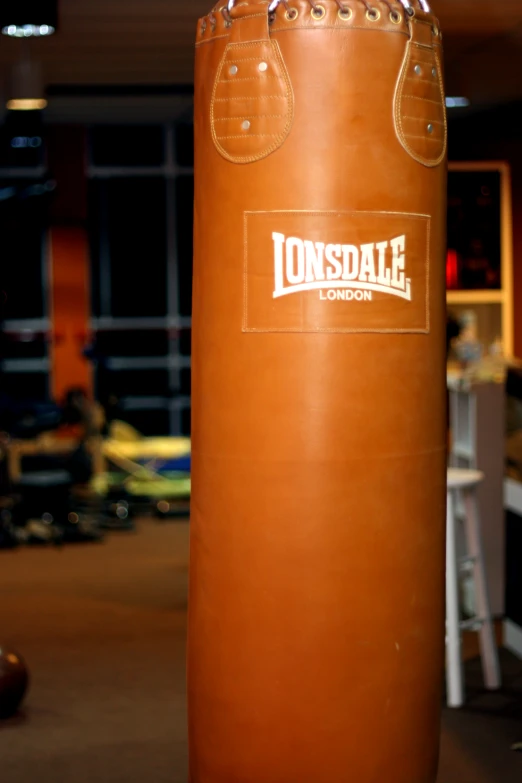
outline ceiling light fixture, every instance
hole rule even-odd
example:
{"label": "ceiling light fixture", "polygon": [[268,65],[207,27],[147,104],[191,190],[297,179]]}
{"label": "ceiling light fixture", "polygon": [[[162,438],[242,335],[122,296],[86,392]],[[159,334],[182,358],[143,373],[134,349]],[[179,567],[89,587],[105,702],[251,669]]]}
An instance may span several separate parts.
{"label": "ceiling light fixture", "polygon": [[11,111],[40,111],[45,109],[48,104],[47,100],[43,98],[38,99],[34,98],[11,99],[7,101],[6,108]]}
{"label": "ceiling light fixture", "polygon": [[3,35],[14,38],[24,38],[47,37],[52,35],[56,32],[58,21],[58,0],[0,0],[0,28]]}
{"label": "ceiling light fixture", "polygon": [[47,102],[43,85],[41,69],[40,64],[31,60],[25,52],[25,56],[13,66],[9,88],[9,92],[7,96],[6,108],[11,111],[41,111],[46,108]]}
{"label": "ceiling light fixture", "polygon": [[459,108],[468,107],[470,104],[470,100],[465,97],[452,97],[446,97],[446,108]]}
{"label": "ceiling light fixture", "polygon": [[55,33],[55,27],[51,25],[43,24],[44,25],[25,24],[21,26],[13,24],[2,27],[2,33],[7,36],[20,38],[37,37],[49,36]]}

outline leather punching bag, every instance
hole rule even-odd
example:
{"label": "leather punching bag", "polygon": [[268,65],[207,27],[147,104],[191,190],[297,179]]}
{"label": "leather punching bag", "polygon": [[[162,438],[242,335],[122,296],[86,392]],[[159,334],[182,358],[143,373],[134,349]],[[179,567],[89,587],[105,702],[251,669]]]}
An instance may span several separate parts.
{"label": "leather punching bag", "polygon": [[436,779],[444,649],[445,385],[445,250],[446,122],[439,27],[426,2],[367,0],[232,0],[198,22],[195,91],[195,244],[193,310],[193,387],[191,552],[188,663],[190,778],[193,783],[432,783]]}

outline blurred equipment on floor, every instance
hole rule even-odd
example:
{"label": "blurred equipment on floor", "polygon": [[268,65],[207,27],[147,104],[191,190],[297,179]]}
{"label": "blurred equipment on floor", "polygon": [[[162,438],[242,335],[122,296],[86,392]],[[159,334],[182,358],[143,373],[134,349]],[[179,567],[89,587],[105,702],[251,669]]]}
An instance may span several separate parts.
{"label": "blurred equipment on floor", "polygon": [[27,667],[23,658],[16,652],[7,647],[0,644],[0,719],[5,719],[13,716],[18,710],[25,696],[29,682],[29,676]]}

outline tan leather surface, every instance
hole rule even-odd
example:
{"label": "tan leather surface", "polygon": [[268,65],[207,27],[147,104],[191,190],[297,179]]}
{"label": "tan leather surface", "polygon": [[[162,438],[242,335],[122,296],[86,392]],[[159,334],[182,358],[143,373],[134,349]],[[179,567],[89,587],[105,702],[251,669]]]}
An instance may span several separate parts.
{"label": "tan leather surface", "polygon": [[[231,11],[231,26],[218,10],[198,24],[196,66],[195,254],[194,258],[192,485],[188,674],[191,783],[434,783],[436,778],[444,644],[445,380],[445,163],[420,163],[395,131],[395,98],[412,31],[398,2],[390,3],[402,22],[392,23],[387,3],[371,0],[381,18],[370,22],[362,0],[344,0],[352,20],[341,20],[335,0],[323,0],[324,18],[312,19],[308,0],[288,0],[299,16],[291,24],[281,3],[269,28],[270,43],[277,43],[292,87],[295,115],[288,135],[276,149],[252,163],[233,163],[217,148],[212,135],[212,99],[216,78],[235,26],[248,25],[268,3],[247,1]],[[255,90],[256,113],[273,113],[269,97]],[[259,153],[256,139],[241,149],[241,156]],[[247,44],[247,34],[236,29],[233,39]],[[416,19],[435,22],[416,8]]]}
{"label": "tan leather surface", "polygon": [[415,18],[411,22],[412,36],[407,48],[395,97],[395,122],[397,135],[406,150],[417,160],[425,165],[439,165],[446,155],[447,132],[446,113],[439,37],[432,34],[432,24],[430,20]]}
{"label": "tan leather surface", "polygon": [[239,163],[253,162],[274,151],[286,139],[293,120],[293,92],[286,68],[276,41],[271,41],[269,35],[269,18],[265,7],[261,7],[261,12],[252,15],[248,6],[238,7],[236,17],[241,19],[241,24],[231,25],[230,37],[216,75],[211,104],[211,117],[212,135],[218,151],[229,160]]}

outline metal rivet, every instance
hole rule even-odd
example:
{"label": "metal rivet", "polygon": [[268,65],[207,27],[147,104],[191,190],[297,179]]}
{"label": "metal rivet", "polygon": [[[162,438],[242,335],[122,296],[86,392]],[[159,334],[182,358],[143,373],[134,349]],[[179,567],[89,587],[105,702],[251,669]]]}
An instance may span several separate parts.
{"label": "metal rivet", "polygon": [[420,65],[416,65],[414,68],[414,70],[417,75],[421,75],[422,73],[422,69]]}
{"label": "metal rivet", "polygon": [[436,68],[433,68],[432,71],[432,76],[435,77],[437,76],[437,72]]}
{"label": "metal rivet", "polygon": [[242,129],[245,130],[249,130],[249,129],[251,125],[250,121],[246,120],[242,122]]}
{"label": "metal rivet", "polygon": [[433,133],[434,128],[432,124],[428,124],[427,129],[428,133]]}
{"label": "metal rivet", "polygon": [[233,65],[229,68],[229,72],[232,76],[233,75],[237,74],[238,70],[238,66],[234,65]]}
{"label": "metal rivet", "polygon": [[258,66],[259,71],[261,71],[263,72],[267,70],[268,66],[266,62],[260,62]]}

